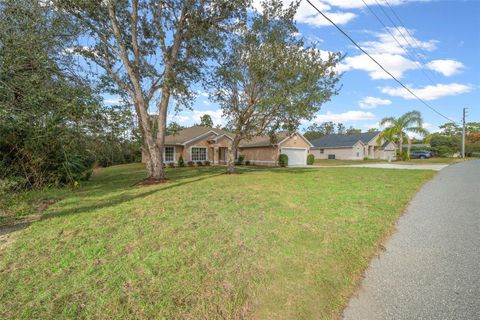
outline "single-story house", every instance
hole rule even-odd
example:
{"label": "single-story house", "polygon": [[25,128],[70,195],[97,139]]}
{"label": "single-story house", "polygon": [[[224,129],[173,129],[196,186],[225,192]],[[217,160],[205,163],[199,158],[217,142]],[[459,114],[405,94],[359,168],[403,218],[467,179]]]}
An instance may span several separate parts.
{"label": "single-story house", "polygon": [[313,147],[310,148],[310,153],[314,155],[315,159],[329,159],[352,160],[361,160],[365,158],[391,160],[395,159],[396,155],[396,148],[395,144],[384,139],[379,138],[380,131],[370,132],[350,135],[334,134],[328,135],[318,139],[312,140]]}
{"label": "single-story house", "polygon": [[251,163],[259,165],[277,165],[279,156],[281,154],[286,154],[288,157],[288,166],[307,165],[307,158],[310,148],[313,146],[304,136],[297,132],[291,134],[287,132],[280,132],[275,137],[274,141],[268,136],[259,136],[249,140],[240,143],[239,148],[240,154],[244,156],[245,160],[249,160]]}
{"label": "single-story house", "polygon": [[[198,126],[194,126],[181,130],[173,135],[169,135],[165,137],[164,158],[164,163],[177,163],[181,154],[185,162],[192,161],[209,161],[213,164],[227,164],[228,150],[232,146],[233,136],[228,132],[220,129]],[[284,153],[288,155],[289,159],[289,165],[305,165],[307,156],[311,145],[309,141],[298,132],[290,134],[286,132],[281,132],[276,135],[274,143],[269,136],[260,136],[240,143],[237,156],[241,155],[252,164],[263,165],[277,165],[280,153]]]}

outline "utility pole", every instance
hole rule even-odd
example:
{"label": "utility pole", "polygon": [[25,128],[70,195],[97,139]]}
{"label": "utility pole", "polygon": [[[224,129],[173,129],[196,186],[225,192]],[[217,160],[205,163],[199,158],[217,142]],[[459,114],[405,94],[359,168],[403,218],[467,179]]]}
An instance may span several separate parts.
{"label": "utility pole", "polygon": [[464,158],[465,158],[465,143],[466,125],[466,112],[467,108],[463,108],[462,125],[462,140],[461,153],[461,157]]}

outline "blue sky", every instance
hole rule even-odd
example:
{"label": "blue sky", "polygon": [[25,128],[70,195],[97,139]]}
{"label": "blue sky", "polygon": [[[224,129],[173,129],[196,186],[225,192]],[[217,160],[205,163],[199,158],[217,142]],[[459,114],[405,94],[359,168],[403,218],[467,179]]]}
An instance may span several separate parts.
{"label": "blue sky", "polygon": [[[371,13],[361,0],[311,0],[315,4],[383,65],[418,95],[443,114],[452,119],[460,122],[462,107],[469,107],[468,121],[480,121],[480,108],[476,102],[480,101],[480,18],[480,1],[406,0],[387,0],[404,25],[400,24],[384,0],[365,0],[407,52],[397,42]],[[299,31],[308,43],[317,43],[318,48],[325,51],[341,52],[347,55],[338,70],[344,72],[341,80],[342,88],[341,93],[323,106],[314,121],[305,123],[301,129],[314,122],[335,121],[364,130],[378,126],[379,120],[387,116],[397,116],[412,110],[419,110],[424,118],[426,130],[438,131],[438,126],[447,121],[415,99],[375,65],[332,26],[303,1],[296,16]],[[208,101],[208,95],[199,90],[199,95],[194,105],[194,111],[186,110],[176,114],[171,107],[170,118],[185,126],[197,123],[201,114],[210,114],[215,124],[225,123],[218,106]],[[383,11],[391,17],[398,27],[394,27]]]}

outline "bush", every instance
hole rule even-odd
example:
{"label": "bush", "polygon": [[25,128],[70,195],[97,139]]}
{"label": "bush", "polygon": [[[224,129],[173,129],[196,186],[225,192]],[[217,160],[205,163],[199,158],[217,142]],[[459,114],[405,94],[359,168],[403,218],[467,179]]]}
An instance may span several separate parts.
{"label": "bush", "polygon": [[246,166],[250,165],[250,161],[248,160],[246,160],[245,163],[245,165],[248,165]]}
{"label": "bush", "polygon": [[3,193],[17,192],[21,191],[25,189],[27,184],[28,183],[26,179],[18,176],[15,176],[7,178],[3,179],[0,179],[0,195],[5,194]]}
{"label": "bush", "polygon": [[211,164],[211,162],[207,160],[207,161],[204,162],[205,167],[206,166],[210,166]]}
{"label": "bush", "polygon": [[288,156],[285,154],[280,154],[279,157],[278,162],[279,166],[284,167],[288,166]]}
{"label": "bush", "polygon": [[185,166],[185,162],[182,155],[180,155],[178,161],[178,165],[179,167],[183,167]]}
{"label": "bush", "polygon": [[480,152],[472,152],[467,156],[472,157],[480,157]]}
{"label": "bush", "polygon": [[245,157],[243,155],[239,155],[237,161],[238,165],[242,165],[244,161]]}
{"label": "bush", "polygon": [[401,151],[398,150],[397,153],[397,160],[400,160],[405,161],[410,159],[410,156],[407,149],[405,149]]}
{"label": "bush", "polygon": [[192,167],[196,164],[192,161],[188,161],[187,164],[189,167]]}
{"label": "bush", "polygon": [[196,164],[198,166],[203,166],[203,162],[201,161],[197,161]]}
{"label": "bush", "polygon": [[171,168],[175,168],[175,163],[171,162],[169,164],[168,162],[168,167]]}
{"label": "bush", "polygon": [[313,154],[309,154],[307,157],[307,165],[313,165],[315,159]]}
{"label": "bush", "polygon": [[365,157],[363,157],[364,162],[365,161],[369,159],[366,155]]}

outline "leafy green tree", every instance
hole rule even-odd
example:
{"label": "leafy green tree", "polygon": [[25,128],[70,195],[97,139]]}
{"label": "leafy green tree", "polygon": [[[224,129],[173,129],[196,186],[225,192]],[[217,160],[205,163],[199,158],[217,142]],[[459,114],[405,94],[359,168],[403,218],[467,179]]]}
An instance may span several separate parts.
{"label": "leafy green tree", "polygon": [[[384,118],[380,121],[380,125],[385,127],[385,128],[380,135],[379,139],[383,138],[387,140],[397,142],[399,151],[402,158],[408,158],[410,153],[411,144],[411,140],[408,133],[414,133],[419,134],[424,136],[429,133],[423,128],[423,120],[419,111],[410,111],[401,116],[397,118],[393,117],[388,117]],[[403,147],[405,137],[408,141],[408,152],[406,157],[403,153]]]}
{"label": "leafy green tree", "polygon": [[75,24],[65,20],[47,6],[36,1],[18,0],[4,0],[0,4],[0,81],[0,179],[17,179],[16,189],[41,187],[47,185],[57,185],[72,184],[79,180],[88,178],[94,159],[88,148],[91,138],[90,133],[101,111],[99,100],[88,84],[75,77],[69,68],[73,63],[64,53],[66,48],[72,41],[77,28]]}
{"label": "leafy green tree", "polygon": [[337,134],[341,134],[342,135],[346,134],[346,128],[344,124],[342,123],[337,123],[337,128],[336,130]]}
{"label": "leafy green tree", "polygon": [[371,133],[379,131],[379,129],[375,128],[371,128],[367,130],[367,132]]}
{"label": "leafy green tree", "polygon": [[294,3],[285,9],[281,8],[284,4],[279,0],[264,1],[262,13],[254,12],[245,17],[245,29],[232,35],[229,40],[228,47],[215,72],[215,81],[210,84],[213,88],[213,98],[220,105],[229,125],[233,130],[234,137],[228,159],[228,173],[235,172],[234,158],[240,141],[268,133],[274,139],[274,133],[281,128],[291,131],[297,128],[302,119],[311,119],[323,103],[329,100],[331,96],[337,93],[336,85],[339,78],[333,70],[339,60],[339,55],[331,54],[326,60],[322,59],[320,51],[313,48],[304,48],[302,41],[295,36],[297,30],[293,20],[298,4]]}
{"label": "leafy green tree", "polygon": [[[177,102],[176,107],[190,106],[194,95],[191,89],[191,84],[200,80],[210,58],[214,57],[224,43],[224,35],[235,30],[238,18],[246,13],[246,0],[167,0],[163,1],[147,0],[118,0],[95,1],[73,0],[52,0],[58,11],[67,13],[66,19],[76,21],[82,25],[85,31],[80,38],[89,38],[87,43],[79,43],[73,50],[104,70],[101,74],[104,85],[120,94],[133,103],[139,120],[146,158],[146,165],[149,178],[155,180],[166,180],[161,153],[164,147],[168,107],[172,98]],[[155,99],[158,112],[156,117],[157,129],[156,135],[150,123],[148,109]]]}
{"label": "leafy green tree", "polygon": [[361,129],[357,129],[351,126],[346,130],[346,134],[349,135],[354,134],[358,134],[362,132],[362,130]]}
{"label": "leafy green tree", "polygon": [[324,122],[320,124],[316,123],[313,124],[309,126],[304,134],[304,135],[308,140],[312,140],[320,138],[326,135],[333,134],[337,133],[336,132],[336,127],[335,123],[330,121],[331,122]]}
{"label": "leafy green tree", "polygon": [[172,123],[171,121],[167,127],[166,132],[167,135],[175,135],[179,132],[184,129],[184,127],[177,123],[172,121]]}
{"label": "leafy green tree", "polygon": [[200,121],[201,121],[199,125],[200,126],[206,127],[213,128],[213,125],[214,127],[213,121],[210,115],[206,114],[205,114],[200,117]]}

